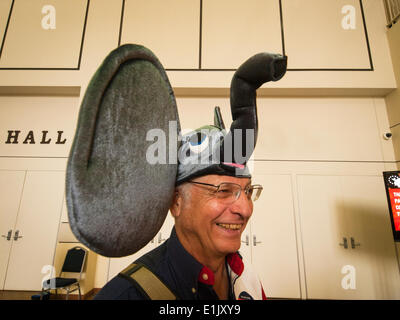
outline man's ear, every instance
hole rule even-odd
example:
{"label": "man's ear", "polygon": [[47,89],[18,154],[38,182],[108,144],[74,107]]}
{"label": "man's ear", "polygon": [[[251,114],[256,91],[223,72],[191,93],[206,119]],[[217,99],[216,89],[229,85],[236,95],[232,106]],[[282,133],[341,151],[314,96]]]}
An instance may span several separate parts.
{"label": "man's ear", "polygon": [[173,199],[172,203],[170,207],[170,211],[173,217],[176,218],[180,215],[182,204],[182,197],[178,191],[179,190],[175,190]]}

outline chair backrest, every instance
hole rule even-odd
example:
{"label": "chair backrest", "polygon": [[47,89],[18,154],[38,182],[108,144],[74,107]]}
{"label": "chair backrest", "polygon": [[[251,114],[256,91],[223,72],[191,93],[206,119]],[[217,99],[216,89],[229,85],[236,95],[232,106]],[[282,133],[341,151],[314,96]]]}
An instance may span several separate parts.
{"label": "chair backrest", "polygon": [[69,249],[66,255],[63,266],[61,272],[69,272],[80,273],[83,271],[85,260],[86,260],[87,250],[81,247],[76,247]]}

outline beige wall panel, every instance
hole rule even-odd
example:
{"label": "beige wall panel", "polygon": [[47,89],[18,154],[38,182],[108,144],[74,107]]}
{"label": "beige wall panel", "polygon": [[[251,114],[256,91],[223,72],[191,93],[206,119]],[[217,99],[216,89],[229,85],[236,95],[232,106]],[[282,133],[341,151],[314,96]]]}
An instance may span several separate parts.
{"label": "beige wall panel", "polygon": [[80,70],[9,70],[0,70],[0,94],[29,94],[29,92],[36,94],[45,95],[49,94],[53,95],[57,94],[79,96],[80,87],[85,91],[86,85],[99,65],[110,51],[118,46],[119,27],[120,27],[122,1],[96,0],[90,2],[85,37],[83,45],[81,65]]}
{"label": "beige wall panel", "polygon": [[108,279],[108,271],[110,262],[110,258],[99,255],[97,257],[97,261],[95,273],[94,286],[96,288],[101,288],[107,283]]}
{"label": "beige wall panel", "polygon": [[400,246],[399,242],[396,242],[395,245],[396,247],[397,257],[399,265],[400,267]]}
{"label": "beige wall panel", "polygon": [[82,56],[82,90],[81,99],[86,89],[87,84],[99,66],[108,54],[113,50],[118,47],[119,33],[121,17],[122,0],[115,0],[111,1],[107,0],[96,0],[90,2],[90,7],[87,24],[85,37],[84,48]]}
{"label": "beige wall panel", "polygon": [[[254,155],[254,159],[285,160],[311,160],[380,161],[384,160],[382,145],[387,143],[383,138],[377,123],[377,117],[373,99],[353,98],[348,99],[334,98],[316,98],[312,99],[304,98],[258,98],[259,132],[256,150]],[[228,98],[208,98],[204,99],[188,98],[178,98],[177,100],[182,129],[187,128],[195,129],[203,125],[213,123],[213,110],[216,105],[220,106],[226,127],[229,128],[232,121]],[[386,160],[390,160],[390,145],[385,147],[387,156]],[[385,113],[383,109],[379,107],[377,111]],[[385,117],[381,113],[379,118]]]}
{"label": "beige wall panel", "polygon": [[126,0],[124,14],[121,40],[121,44],[128,43],[132,43],[141,44],[153,51],[165,68],[198,68],[199,47],[200,3],[196,0],[166,0],[162,1],[154,0],[143,1],[135,0]]}
{"label": "beige wall panel", "polygon": [[0,2],[0,49],[2,43],[5,32],[6,27],[10,11],[12,3],[12,0],[4,0]]}
{"label": "beige wall panel", "polygon": [[398,170],[397,163],[395,162],[391,162],[393,163],[385,163],[384,166],[384,170],[382,171],[394,171]]}
{"label": "beige wall panel", "polygon": [[[374,71],[363,72],[341,71],[305,71],[289,72],[278,82],[268,83],[259,91],[259,95],[325,95],[351,95],[384,96],[396,87],[387,39],[385,26],[386,20],[382,1],[372,0],[363,0],[368,31],[374,65]],[[81,68],[79,71],[47,70],[0,70],[0,93],[4,94],[33,92],[42,94],[79,94],[79,87],[83,91],[98,65],[109,51],[117,46],[121,19],[121,11],[122,1],[97,0],[90,2],[90,9],[88,13],[87,30],[83,47]],[[228,89],[233,75],[233,71],[168,71],[168,75],[174,88],[195,88],[201,91],[201,95],[210,95],[208,88],[217,89],[223,88],[225,95],[229,94]],[[198,46],[194,57],[192,65],[198,68]],[[175,57],[177,51],[183,49],[175,46],[172,50]],[[199,43],[197,28],[196,38],[193,42]],[[196,25],[200,23],[197,16]],[[161,61],[168,67],[163,60],[160,55]],[[158,26],[158,21],[153,24]],[[199,2],[196,7],[200,7]],[[194,55],[190,54],[185,57]]]}
{"label": "beige wall panel", "polygon": [[20,158],[4,157],[0,157],[0,169],[3,170],[30,170],[28,171],[41,170],[66,171],[67,158]]}
{"label": "beige wall panel", "polygon": [[62,242],[75,243],[73,242],[79,243],[79,242],[74,235],[71,230],[69,223],[62,222],[60,225],[58,236],[58,242]]}
{"label": "beige wall panel", "polygon": [[381,146],[382,150],[383,160],[388,161],[395,161],[395,157],[393,145],[393,139],[386,140],[383,136],[386,133],[391,133],[390,125],[388,118],[387,110],[384,98],[375,98],[373,100],[375,107],[377,122],[378,127],[378,131],[380,135]]}
{"label": "beige wall panel", "polygon": [[[360,5],[358,0],[338,0],[334,1],[326,0],[284,0],[282,3],[284,34],[285,34],[285,46],[286,52],[289,57],[288,63],[288,67],[297,69],[306,68],[332,68],[369,69],[370,65]],[[355,8],[355,29],[344,29],[342,26],[342,21],[346,14],[342,13],[342,8],[347,5],[350,5]]]}
{"label": "beige wall panel", "polygon": [[[338,95],[373,95],[384,96],[396,87],[396,82],[394,77],[389,48],[386,36],[386,21],[384,9],[382,1],[370,0],[363,0],[364,9],[374,67],[374,71],[305,71],[287,72],[284,78],[277,82],[265,84],[259,93],[263,92],[264,95],[281,95],[297,93],[299,95],[327,95],[331,94]],[[231,71],[211,72],[203,72],[189,71],[185,72],[173,71],[169,71],[168,73],[173,87],[194,88],[202,88],[203,92],[207,92],[207,88],[228,88],[233,74]],[[338,47],[343,45],[334,38],[332,41]],[[288,56],[289,62],[291,61],[291,55]],[[224,92],[228,95],[228,90]]]}
{"label": "beige wall panel", "polygon": [[248,58],[253,55],[260,52],[282,53],[282,47],[279,6],[279,1],[275,0],[253,0],[247,1],[233,0],[203,0],[202,45],[202,68],[207,69],[235,69]]}
{"label": "beige wall panel", "polygon": [[[57,157],[68,157],[69,151],[72,141],[74,135],[78,112],[78,98],[74,97],[0,97],[0,128],[2,128],[0,135],[0,153],[2,156]],[[16,135],[15,131],[21,131],[18,135],[18,139],[8,139],[9,135],[8,131],[13,131],[12,135]],[[32,130],[33,139],[25,140]],[[43,139],[43,131],[48,131],[44,140]],[[48,145],[41,141],[45,142],[49,141]],[[7,144],[7,140],[12,143]],[[59,134],[58,131],[64,131]]]}
{"label": "beige wall panel", "polygon": [[372,99],[297,99],[258,99],[258,107],[260,127],[257,147],[255,154],[255,159],[325,160],[362,161],[379,161],[383,160],[381,148],[381,136],[378,131],[375,110]]}
{"label": "beige wall panel", "polygon": [[215,106],[219,106],[221,109],[223,119],[226,127],[230,128],[229,127],[232,121],[232,117],[230,111],[229,103],[229,99],[223,98],[179,98],[179,96],[176,100],[177,102],[179,117],[182,131],[192,129],[196,129],[202,126],[207,125],[213,124],[214,114],[214,110]]}
{"label": "beige wall panel", "polygon": [[[87,0],[72,0],[68,1],[58,0],[16,0],[13,9],[0,63],[0,67],[13,68],[77,68],[78,66],[86,12]],[[55,12],[55,27],[51,29],[44,29],[42,19],[45,19],[45,26],[47,21],[46,17],[49,13],[42,13],[42,8],[47,5],[54,6]]]}
{"label": "beige wall panel", "polygon": [[392,138],[395,155],[397,161],[400,161],[400,124],[391,128],[391,131],[393,135]]}
{"label": "beige wall panel", "polygon": [[255,160],[253,166],[253,173],[259,171],[259,165],[265,174],[288,174],[290,173],[296,175],[330,175],[334,176],[339,175],[341,176],[346,175],[382,175],[382,173],[385,169],[384,163],[378,162],[329,162],[321,161],[323,162],[315,161],[279,161]]}
{"label": "beige wall panel", "polygon": [[62,211],[61,216],[61,220],[62,224],[64,222],[68,223],[69,221],[68,216],[68,212],[67,208],[65,194],[64,197]]}
{"label": "beige wall panel", "polygon": [[[392,60],[394,73],[399,87],[400,81],[400,28],[400,24],[396,22],[391,28],[387,30],[387,34]],[[398,88],[391,93],[385,98],[387,103],[388,113],[389,117],[389,121],[392,126],[400,123],[400,89]]]}
{"label": "beige wall panel", "polygon": [[[388,112],[390,125],[393,126],[399,124],[400,124],[400,89],[396,89],[396,90],[392,92],[385,97],[385,99],[387,106],[387,110]],[[400,52],[399,55],[400,57]]]}

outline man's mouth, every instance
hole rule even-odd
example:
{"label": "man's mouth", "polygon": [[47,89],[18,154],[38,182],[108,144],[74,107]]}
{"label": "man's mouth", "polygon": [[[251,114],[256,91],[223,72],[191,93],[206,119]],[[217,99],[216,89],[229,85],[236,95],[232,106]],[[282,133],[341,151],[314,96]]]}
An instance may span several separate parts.
{"label": "man's mouth", "polygon": [[238,230],[242,228],[243,224],[229,224],[221,223],[217,223],[217,225],[223,228],[233,230]]}

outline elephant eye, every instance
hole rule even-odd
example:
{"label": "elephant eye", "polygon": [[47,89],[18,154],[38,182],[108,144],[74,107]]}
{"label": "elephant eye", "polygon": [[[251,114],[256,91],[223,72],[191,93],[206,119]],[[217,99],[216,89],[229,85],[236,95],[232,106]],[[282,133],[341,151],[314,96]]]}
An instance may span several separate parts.
{"label": "elephant eye", "polygon": [[196,146],[201,144],[205,141],[207,137],[204,133],[200,132],[197,132],[197,133],[191,136],[189,142],[191,146]]}
{"label": "elephant eye", "polygon": [[209,144],[209,140],[208,136],[201,132],[198,132],[192,136],[189,141],[189,147],[191,152],[198,154],[202,152],[207,148]]}

